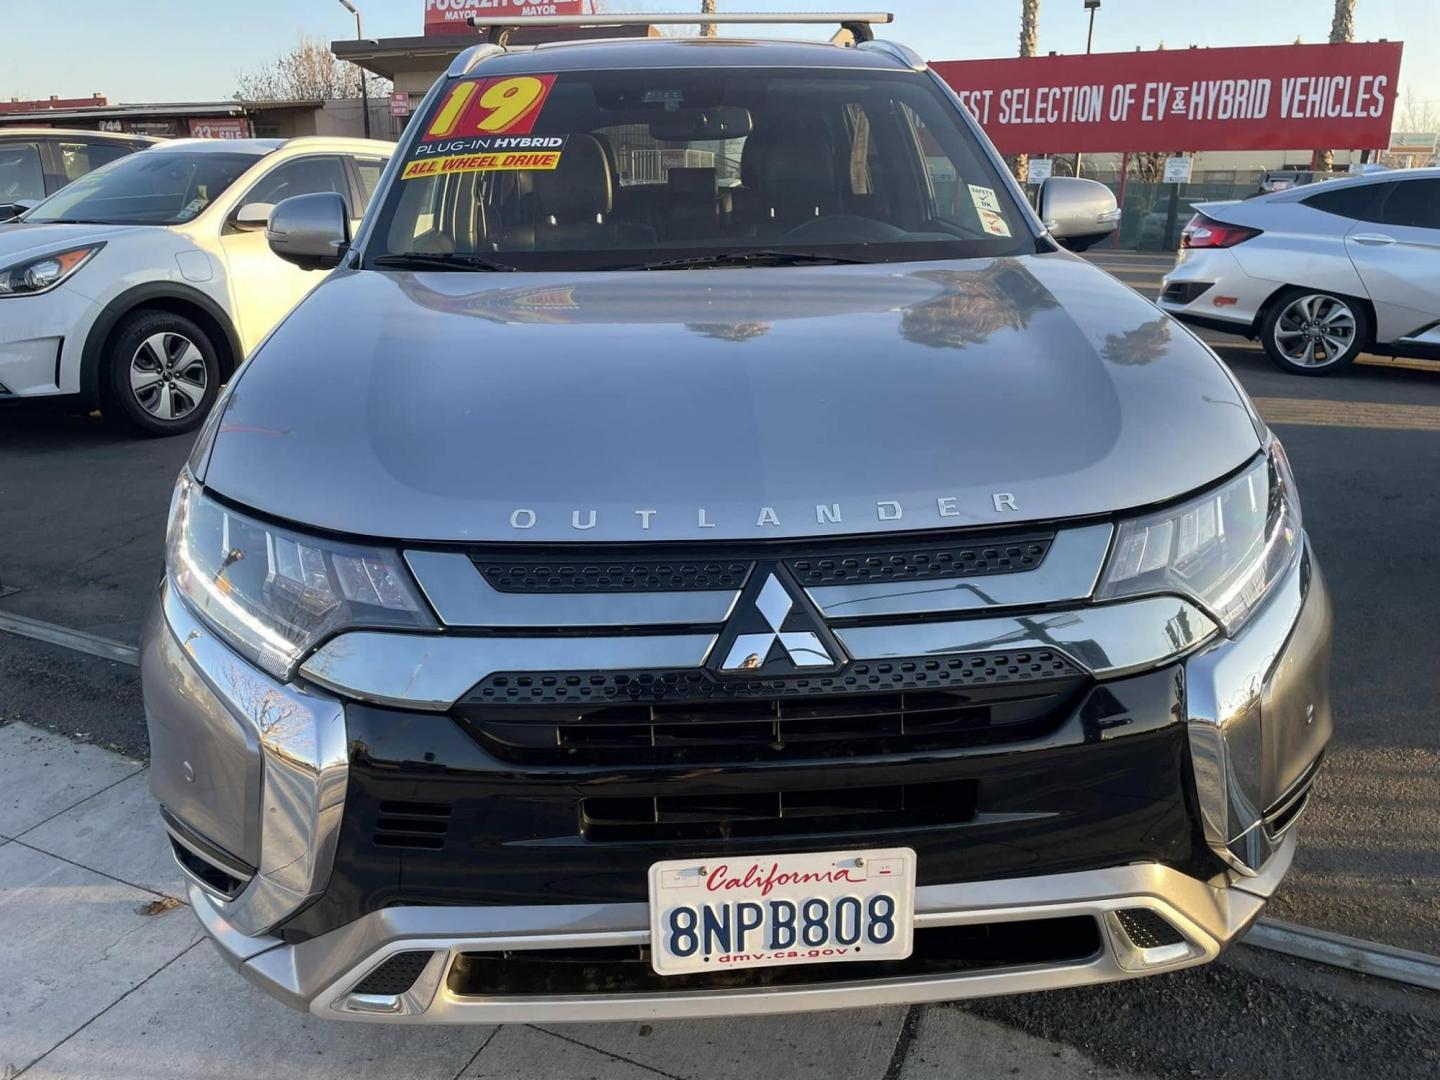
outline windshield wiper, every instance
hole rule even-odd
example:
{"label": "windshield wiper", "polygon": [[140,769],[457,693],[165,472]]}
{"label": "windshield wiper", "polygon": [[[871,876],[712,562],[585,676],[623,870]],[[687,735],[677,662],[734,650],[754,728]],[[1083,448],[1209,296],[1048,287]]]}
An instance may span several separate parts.
{"label": "windshield wiper", "polygon": [[427,269],[455,271],[516,272],[516,267],[477,255],[460,253],[401,253],[376,256],[370,260],[371,264],[378,267],[405,269]]}
{"label": "windshield wiper", "polygon": [[777,267],[811,265],[872,264],[877,260],[860,257],[829,253],[775,250],[720,252],[632,264],[619,264],[607,269],[656,271],[693,269],[734,266],[760,266]]}

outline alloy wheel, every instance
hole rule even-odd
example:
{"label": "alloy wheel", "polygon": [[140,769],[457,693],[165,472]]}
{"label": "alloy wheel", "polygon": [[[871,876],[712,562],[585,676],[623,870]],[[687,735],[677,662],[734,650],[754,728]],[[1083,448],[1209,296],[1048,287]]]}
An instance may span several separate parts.
{"label": "alloy wheel", "polygon": [[130,363],[130,386],[136,401],[148,413],[160,420],[179,420],[195,410],[204,399],[208,386],[208,373],[204,356],[193,341],[181,334],[165,331],[148,336],[136,350]]}
{"label": "alloy wheel", "polygon": [[1277,350],[1293,364],[1306,367],[1324,367],[1336,362],[1349,351],[1355,340],[1357,322],[1355,314],[1346,302],[1326,294],[1306,294],[1296,297],[1287,304],[1273,326],[1273,342]]}

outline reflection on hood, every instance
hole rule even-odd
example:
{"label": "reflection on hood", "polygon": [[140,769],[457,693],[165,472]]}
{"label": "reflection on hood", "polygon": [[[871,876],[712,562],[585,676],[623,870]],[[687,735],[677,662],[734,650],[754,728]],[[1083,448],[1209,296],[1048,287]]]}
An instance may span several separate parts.
{"label": "reflection on hood", "polygon": [[1037,312],[1060,306],[1055,297],[1018,259],[1005,258],[996,260],[981,269],[921,271],[915,275],[938,283],[948,290],[941,297],[915,306],[905,312],[901,332],[911,341],[936,348],[961,348],[986,342],[997,330],[1023,330]]}
{"label": "reflection on hood", "polygon": [[1163,315],[1131,330],[1107,335],[1102,352],[1104,358],[1113,363],[1126,365],[1147,364],[1157,359],[1165,353],[1170,343],[1170,320]]}

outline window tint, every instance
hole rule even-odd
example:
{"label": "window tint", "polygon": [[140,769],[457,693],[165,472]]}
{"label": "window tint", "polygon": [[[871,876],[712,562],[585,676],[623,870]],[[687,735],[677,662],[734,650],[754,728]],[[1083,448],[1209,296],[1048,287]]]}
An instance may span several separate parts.
{"label": "window tint", "polygon": [[350,193],[342,160],[335,156],[315,156],[295,159],[280,165],[264,176],[244,198],[243,205],[258,203],[277,204],[283,200],[297,195],[330,192],[340,194],[349,203]]}
{"label": "window tint", "polygon": [[360,186],[361,204],[356,211],[357,216],[363,215],[378,184],[386,164],[386,160],[382,158],[354,158],[354,163],[360,179]]}
{"label": "window tint", "polygon": [[0,203],[11,203],[23,199],[43,200],[45,194],[44,178],[38,144],[29,142],[25,143],[5,142],[0,144]]}
{"label": "window tint", "polygon": [[1391,185],[1392,189],[1384,204],[1380,219],[1384,224],[1434,229],[1440,229],[1440,179],[1412,179],[1398,181]]}
{"label": "window tint", "polygon": [[67,182],[73,181],[103,165],[132,153],[134,148],[122,143],[61,141],[56,144],[59,153],[63,175]]}
{"label": "window tint", "polygon": [[1329,213],[1348,218],[1363,220],[1385,185],[1366,184],[1364,185],[1339,187],[1335,189],[1321,191],[1302,200],[1304,205]]}
{"label": "window tint", "polygon": [[251,154],[211,152],[192,153],[181,150],[157,150],[151,152],[127,155],[78,179],[52,196],[27,216],[29,223],[72,221],[91,223],[173,225],[192,220],[258,160]]}

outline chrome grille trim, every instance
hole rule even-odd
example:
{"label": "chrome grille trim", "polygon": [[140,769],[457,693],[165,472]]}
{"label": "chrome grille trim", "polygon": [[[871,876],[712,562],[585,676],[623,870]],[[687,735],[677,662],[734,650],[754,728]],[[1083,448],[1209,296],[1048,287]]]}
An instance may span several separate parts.
{"label": "chrome grille trim", "polygon": [[526,628],[556,627],[593,628],[629,626],[688,626],[720,624],[727,620],[741,591],[737,589],[693,591],[529,593],[502,592],[492,587],[469,556],[461,553],[408,550],[403,555],[423,592],[444,625],[461,627]]}
{"label": "chrome grille trim", "polygon": [[1113,527],[1108,523],[1057,532],[1041,565],[1030,571],[923,581],[906,580],[811,587],[805,591],[824,617],[831,619],[962,611],[1087,599],[1093,592],[1110,545]]}
{"label": "chrome grille trim", "polygon": [[834,632],[854,660],[869,660],[978,651],[1054,649],[1063,653],[1097,676],[1112,677],[1148,668],[1188,652],[1215,634],[1218,626],[1194,605],[1176,597],[1162,596],[1106,605],[1030,615],[838,629]]}

